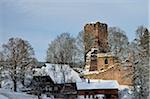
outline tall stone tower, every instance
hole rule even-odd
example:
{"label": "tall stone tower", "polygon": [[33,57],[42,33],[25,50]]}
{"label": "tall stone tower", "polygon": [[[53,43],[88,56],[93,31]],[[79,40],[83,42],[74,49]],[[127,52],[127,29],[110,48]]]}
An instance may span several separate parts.
{"label": "tall stone tower", "polygon": [[[94,23],[86,24],[84,27],[84,36],[88,36],[86,35],[92,36],[94,41],[92,45],[92,46],[89,47],[94,48],[98,48],[100,53],[104,53],[108,52],[108,37],[107,24],[98,22]],[[84,40],[85,42],[87,41],[85,40]],[[86,46],[85,48],[87,48]]]}

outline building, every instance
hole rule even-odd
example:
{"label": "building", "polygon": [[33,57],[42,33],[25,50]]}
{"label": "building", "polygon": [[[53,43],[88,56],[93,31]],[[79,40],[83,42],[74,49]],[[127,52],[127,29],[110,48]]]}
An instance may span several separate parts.
{"label": "building", "polygon": [[95,79],[112,80],[116,80],[120,83],[118,84],[125,85],[130,85],[131,87],[132,83],[132,76],[127,74],[132,73],[132,69],[131,65],[129,66],[122,66],[117,59],[117,57],[116,57],[112,54],[110,52],[106,53],[98,53],[98,49],[96,48],[92,48],[86,55],[87,58],[86,59],[85,72],[83,74],[84,78],[91,79]]}
{"label": "building", "polygon": [[54,98],[69,99],[76,99],[77,96],[76,83],[58,83],[58,84],[53,81],[50,76],[33,76],[32,83],[31,81],[30,87],[31,89],[27,91],[29,93],[27,94],[32,94],[40,96],[43,94],[46,94],[48,97],[53,96]]}
{"label": "building", "polygon": [[85,67],[86,71],[101,71],[106,69],[110,66],[114,65],[116,62],[117,61],[115,56],[110,53],[99,53],[99,52],[98,48],[91,48],[91,49],[86,55],[86,63]]}
{"label": "building", "polygon": [[[72,81],[68,80],[64,81],[61,81],[65,79],[63,79],[62,72],[58,71],[62,69],[62,65],[54,64],[48,64],[46,63],[43,67],[39,68],[38,69],[34,75],[31,83],[30,86],[31,89],[29,90],[28,91],[29,94],[34,94],[40,96],[41,94],[45,94],[48,96],[52,96],[57,99],[87,99],[85,98],[92,99],[100,99],[97,97],[102,96],[106,98],[104,99],[113,99],[114,96],[116,99],[118,98],[118,88],[119,86],[117,81],[113,80],[96,80],[98,81],[90,80],[84,80],[80,78],[80,80],[76,80],[79,79],[79,77],[80,76],[73,72],[71,73],[66,73],[66,78],[72,77],[72,79],[77,79]],[[58,73],[55,77],[51,70],[54,70],[53,66],[57,67],[55,69]],[[69,70],[65,67],[67,65],[63,65],[65,68],[65,70]],[[73,74],[74,76],[71,75]]]}
{"label": "building", "polygon": [[[87,24],[84,27],[84,33],[85,37],[87,34],[94,37],[94,42],[90,49],[86,52],[84,53],[86,53],[85,57],[86,61],[85,68],[84,77],[88,79],[95,79],[112,80],[116,80],[120,83],[118,84],[123,84],[132,85],[132,77],[130,76],[128,74],[132,69],[133,68],[128,66],[124,67],[119,62],[116,56],[114,55],[110,52],[109,51],[108,43],[111,43],[109,42],[108,41],[108,32],[107,28],[108,28],[107,24],[102,23],[98,22],[95,23]],[[86,39],[85,42],[84,40],[85,44],[86,44]],[[127,77],[126,77],[127,75],[129,76]]]}
{"label": "building", "polygon": [[88,82],[82,82],[76,83],[77,85],[78,98],[81,99],[118,99],[118,95],[119,85],[117,81],[115,80],[100,80],[98,81],[97,79],[96,83],[94,80],[94,82],[91,80],[86,81]]}
{"label": "building", "polygon": [[37,95],[46,94],[48,96],[54,96],[54,98],[58,99],[76,99],[77,95],[76,82],[78,82],[82,81],[79,76],[79,74],[72,69],[69,65],[59,64],[53,64],[45,63],[44,65],[38,66],[38,67],[34,69],[34,73],[35,73],[32,80],[31,87],[30,85],[31,89],[29,92],[29,93]]}
{"label": "building", "polygon": [[33,76],[33,78],[29,87],[32,89],[28,90],[28,94],[32,94],[40,96],[41,94],[45,94],[49,95],[54,92],[55,87],[54,89],[54,83],[52,79],[51,80],[50,76]]}
{"label": "building", "polygon": [[28,94],[32,94],[40,96],[40,95],[45,94],[50,97],[51,96],[52,96],[57,99],[59,98],[60,99],[102,99],[100,98],[107,99],[118,99],[119,85],[117,81],[113,80],[86,80],[82,82],[70,83],[58,83],[58,84],[53,82],[53,80],[49,77],[51,76],[34,76],[30,87],[31,89],[32,90],[28,90]]}
{"label": "building", "polygon": [[[107,28],[108,28],[107,24],[98,22],[94,23],[86,24],[84,27],[84,41],[86,41],[86,36],[87,38],[88,36],[87,40],[88,39],[90,38],[88,37],[93,37],[94,42],[91,47],[92,48],[88,48],[90,49],[93,48],[97,48],[101,51],[99,52],[108,52],[108,33]],[[86,45],[85,43],[85,48],[87,48],[90,46],[86,47]],[[84,49],[86,50],[88,50],[86,49]]]}

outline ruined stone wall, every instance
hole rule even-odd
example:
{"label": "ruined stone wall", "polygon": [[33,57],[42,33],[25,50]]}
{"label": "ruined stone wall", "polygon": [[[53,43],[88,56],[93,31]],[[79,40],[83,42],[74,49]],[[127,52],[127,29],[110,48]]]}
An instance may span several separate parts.
{"label": "ruined stone wall", "polygon": [[107,52],[108,50],[108,35],[107,24],[102,23],[98,22],[97,22],[94,24],[95,23],[87,24],[84,26],[84,30],[85,36],[86,34],[94,37],[94,45],[93,43],[92,47],[97,48],[101,49],[100,50],[100,52]]}
{"label": "ruined stone wall", "polygon": [[[98,59],[97,65],[98,71],[100,71],[110,66],[114,65],[114,57],[98,57],[97,61]],[[106,62],[105,64],[106,58],[108,63],[106,65]]]}
{"label": "ruined stone wall", "polygon": [[131,75],[127,76],[129,71],[127,70],[123,70],[125,69],[121,66],[113,66],[115,67],[111,68],[108,70],[104,72],[100,72],[99,74],[92,74],[84,75],[85,78],[90,79],[95,79],[110,80],[117,80],[120,85],[127,85],[131,86],[133,84],[132,81],[132,76]]}
{"label": "ruined stone wall", "polygon": [[[94,42],[92,46],[90,46],[92,48],[98,48],[98,49],[97,53],[93,54],[91,53],[88,57],[86,61],[86,69],[89,69],[89,71],[96,71],[100,73],[96,74],[92,74],[84,75],[85,78],[91,79],[95,79],[112,80],[116,80],[120,83],[118,84],[132,85],[132,76],[130,76],[126,77],[126,76],[131,69],[130,67],[129,70],[124,70],[124,67],[120,65],[115,65],[115,64],[117,60],[113,58],[115,57],[113,56],[111,56],[107,53],[109,49],[108,48],[108,28],[107,24],[102,23],[98,22],[95,23],[87,24],[86,24],[84,28],[84,38],[87,36],[85,35],[90,35],[89,40],[91,36],[92,37],[94,37]],[[91,49],[89,48],[88,52],[90,52]],[[107,59],[107,61],[105,64],[105,59]],[[89,46],[86,47],[86,44],[85,47],[86,48],[88,48]],[[86,49],[84,50],[88,51]],[[86,42],[85,40],[83,41]]]}

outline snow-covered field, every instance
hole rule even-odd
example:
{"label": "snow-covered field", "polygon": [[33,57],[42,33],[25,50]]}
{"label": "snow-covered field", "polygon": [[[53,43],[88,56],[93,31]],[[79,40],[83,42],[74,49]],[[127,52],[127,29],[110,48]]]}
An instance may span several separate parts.
{"label": "snow-covered field", "polygon": [[[16,92],[12,92],[9,90],[0,88],[0,99],[38,99],[37,96],[25,94],[26,93]],[[122,84],[119,88],[120,92],[119,93],[120,99],[132,99],[133,98],[132,93],[129,89],[129,87],[128,86],[124,86],[124,84],[122,87]],[[54,98],[49,98],[45,96],[43,96],[42,99],[52,99]],[[82,99],[85,97],[78,97],[78,99]],[[103,99],[101,98],[99,97],[99,99]]]}
{"label": "snow-covered field", "polygon": [[9,99],[5,96],[0,94],[0,99]]}
{"label": "snow-covered field", "polygon": [[119,93],[120,99],[133,99],[133,92],[132,92],[130,87],[125,85],[120,85],[119,88],[120,92]]}
{"label": "snow-covered field", "polygon": [[11,91],[4,89],[0,89],[0,99],[37,99],[37,96],[30,95],[24,94],[26,93],[12,92]]}

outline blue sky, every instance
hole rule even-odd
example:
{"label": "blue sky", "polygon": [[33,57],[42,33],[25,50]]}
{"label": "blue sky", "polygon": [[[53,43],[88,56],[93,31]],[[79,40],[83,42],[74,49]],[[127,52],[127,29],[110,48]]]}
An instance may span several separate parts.
{"label": "blue sky", "polygon": [[139,25],[143,25],[148,27],[150,26],[148,22],[150,21],[147,17],[150,17],[148,11],[150,4],[149,0],[0,0],[0,45],[7,42],[10,37],[20,37],[30,42],[30,43],[34,49],[37,59],[41,61],[45,61],[46,53],[48,46],[49,43],[58,35],[64,32],[66,32],[70,33],[74,36],[76,36],[83,28],[83,27],[86,23],[98,21],[102,22],[107,23],[109,27],[115,26],[119,27],[126,32],[127,36],[128,36],[130,41],[134,39],[135,35],[135,30]]}

